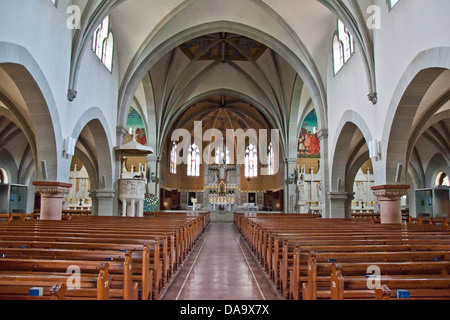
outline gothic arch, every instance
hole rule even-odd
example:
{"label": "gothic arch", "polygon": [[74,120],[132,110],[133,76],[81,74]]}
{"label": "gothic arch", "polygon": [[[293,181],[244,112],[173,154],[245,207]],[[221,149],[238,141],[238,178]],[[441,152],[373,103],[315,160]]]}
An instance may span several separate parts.
{"label": "gothic arch", "polygon": [[[404,73],[397,86],[388,109],[383,132],[382,145],[382,158],[384,169],[380,178],[380,184],[398,184],[394,181],[396,174],[397,164],[403,164],[403,168],[401,179],[403,183],[407,180],[408,164],[408,148],[413,148],[409,144],[410,132],[414,118],[424,95],[427,90],[437,78],[446,70],[450,69],[450,63],[447,58],[450,54],[450,47],[439,47],[430,49],[422,52],[412,61]],[[430,106],[433,112],[429,112],[429,118],[448,100],[449,94],[449,89]],[[426,122],[429,119],[422,119]]]}
{"label": "gothic arch", "polygon": [[225,21],[214,21],[216,22],[204,23],[180,32],[159,45],[146,57],[139,64],[134,67],[134,72],[125,79],[122,85],[119,100],[118,125],[122,127],[125,122],[126,111],[139,84],[147,72],[158,60],[162,56],[174,48],[191,39],[208,33],[221,32],[228,32],[242,35],[256,40],[273,49],[285,59],[296,71],[305,83],[316,107],[319,122],[321,128],[326,128],[326,115],[323,89],[317,83],[306,66],[297,56],[278,40],[269,35],[245,25],[233,22]]}
{"label": "gothic arch", "polygon": [[18,45],[6,42],[0,42],[0,65],[15,83],[19,90],[27,106],[28,111],[30,115],[30,126],[35,138],[36,149],[34,152],[36,155],[35,160],[36,166],[38,168],[37,181],[44,178],[41,166],[37,165],[42,159],[46,161],[48,175],[46,180],[53,181],[61,181],[64,177],[61,160],[58,156],[58,150],[62,150],[62,136],[58,111],[54,98],[44,74],[37,63],[27,49]]}
{"label": "gothic arch", "polygon": [[[113,145],[106,119],[101,110],[97,107],[92,107],[83,114],[78,121],[73,131],[72,136],[78,142],[83,131],[87,128],[91,131],[94,141],[95,154],[91,154],[87,155],[95,169],[95,179],[92,181],[96,182],[98,188],[103,189],[113,189],[113,183],[114,179],[113,170],[114,163],[113,150]],[[102,176],[106,176],[106,185],[102,185]],[[79,150],[75,152],[82,152]]]}

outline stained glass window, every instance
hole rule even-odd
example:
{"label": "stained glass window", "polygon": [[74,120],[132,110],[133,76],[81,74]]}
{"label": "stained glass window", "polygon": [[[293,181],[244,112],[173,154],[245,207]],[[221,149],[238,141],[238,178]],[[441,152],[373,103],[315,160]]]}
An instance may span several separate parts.
{"label": "stained glass window", "polygon": [[250,178],[255,177],[257,176],[258,162],[257,148],[253,145],[251,144],[247,147],[245,155],[245,177]]}
{"label": "stained glass window", "polygon": [[97,28],[94,33],[92,46],[92,50],[94,51],[97,56],[107,68],[110,72],[112,69],[113,53],[113,49],[114,41],[112,32],[110,32],[109,28],[110,20],[108,15]]}
{"label": "stained glass window", "polygon": [[187,160],[187,176],[196,176],[196,177],[200,176],[200,152],[199,148],[196,144],[192,144],[190,148],[189,148]]}
{"label": "stained glass window", "polygon": [[175,142],[173,142],[173,143],[170,155],[170,173],[175,174],[176,174],[177,158],[177,146]]}

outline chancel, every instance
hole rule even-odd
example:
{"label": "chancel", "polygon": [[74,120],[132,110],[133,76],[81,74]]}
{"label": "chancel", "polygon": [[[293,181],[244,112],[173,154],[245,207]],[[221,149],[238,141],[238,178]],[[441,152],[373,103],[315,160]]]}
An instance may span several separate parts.
{"label": "chancel", "polygon": [[[195,300],[248,300],[443,299],[450,300],[450,188],[450,36],[450,0],[393,0],[355,1],[327,0],[157,0],[109,1],[2,0],[0,10],[0,299]],[[65,281],[72,267],[78,265],[80,278],[75,289]],[[211,315],[212,311],[186,304],[185,313]],[[378,285],[367,287],[368,270],[379,271]]]}

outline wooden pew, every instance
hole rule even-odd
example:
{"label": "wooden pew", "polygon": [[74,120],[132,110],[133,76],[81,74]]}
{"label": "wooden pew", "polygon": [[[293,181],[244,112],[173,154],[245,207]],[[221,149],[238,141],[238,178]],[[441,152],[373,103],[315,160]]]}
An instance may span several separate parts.
{"label": "wooden pew", "polygon": [[[0,274],[0,300],[8,300],[12,299],[17,300],[55,300],[78,299],[87,300],[91,299],[104,300],[108,300],[112,297],[117,298],[121,296],[117,289],[111,294],[109,287],[110,278],[109,271],[109,264],[101,263],[97,269],[97,274],[89,274],[85,273],[80,275],[80,280],[77,284],[77,288],[73,290],[73,284],[68,284],[71,276],[67,273],[59,272],[46,272],[38,270],[28,271],[22,271],[18,270],[10,271],[1,270]],[[29,292],[31,288],[42,289],[42,296],[31,296]]]}
{"label": "wooden pew", "polygon": [[[300,298],[303,285],[307,288],[307,266],[305,255],[312,250],[328,250],[345,253],[337,258],[335,253],[335,258],[352,260],[351,252],[363,250],[367,252],[383,251],[373,255],[374,263],[379,259],[390,260],[417,260],[433,258],[431,254],[438,254],[437,250],[445,250],[441,259],[447,259],[450,241],[448,229],[442,228],[406,228],[402,226],[384,226],[356,221],[325,219],[327,220],[298,220],[295,224],[295,219],[282,217],[278,219],[272,219],[267,215],[265,220],[262,215],[253,217],[249,216],[235,215],[235,223],[245,239],[276,284],[278,285],[285,298]],[[401,253],[408,250],[434,250],[434,253]],[[366,253],[355,259],[366,259],[370,255]],[[391,250],[398,251],[393,257],[388,254]],[[324,274],[329,278],[330,274],[328,269],[328,275]],[[298,226],[299,222],[304,226]]]}
{"label": "wooden pew", "polygon": [[[420,274],[412,275],[395,274],[393,275],[383,275],[379,277],[380,287],[371,289],[368,289],[368,279],[364,276],[343,276],[342,266],[338,264],[333,264],[330,285],[330,298],[333,300],[356,299],[390,299],[393,293],[391,289],[406,290],[412,299],[450,299],[450,277],[447,272],[445,274],[425,273],[432,270],[433,266],[416,266],[417,269],[420,269]],[[389,287],[390,293],[380,293],[380,290],[384,291]]]}
{"label": "wooden pew", "polygon": [[[173,273],[175,268],[185,259],[195,243],[206,228],[209,221],[209,213],[200,215],[169,215],[159,216],[154,219],[133,219],[117,217],[113,219],[101,217],[84,217],[78,216],[66,221],[37,221],[33,222],[11,221],[4,224],[0,222],[0,248],[4,248],[5,256],[10,257],[14,254],[28,257],[28,259],[36,259],[38,255],[43,258],[73,260],[80,261],[84,263],[91,259],[101,260],[106,258],[115,264],[121,253],[117,254],[118,248],[134,251],[134,256],[131,260],[131,265],[134,271],[131,275],[131,282],[138,282],[140,289],[140,296],[144,299],[158,298],[162,288],[168,281],[169,276]],[[127,281],[127,277],[114,271],[109,282],[115,284]],[[116,250],[115,255],[110,250]],[[123,284],[124,288],[129,284]]]}

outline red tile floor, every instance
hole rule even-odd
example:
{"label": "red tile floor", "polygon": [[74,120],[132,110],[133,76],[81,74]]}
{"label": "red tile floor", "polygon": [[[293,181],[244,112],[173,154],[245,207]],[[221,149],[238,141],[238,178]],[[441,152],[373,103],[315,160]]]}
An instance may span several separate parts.
{"label": "red tile floor", "polygon": [[203,235],[162,297],[162,300],[280,300],[278,295],[236,229],[232,223],[226,222],[211,222],[207,230]]}

